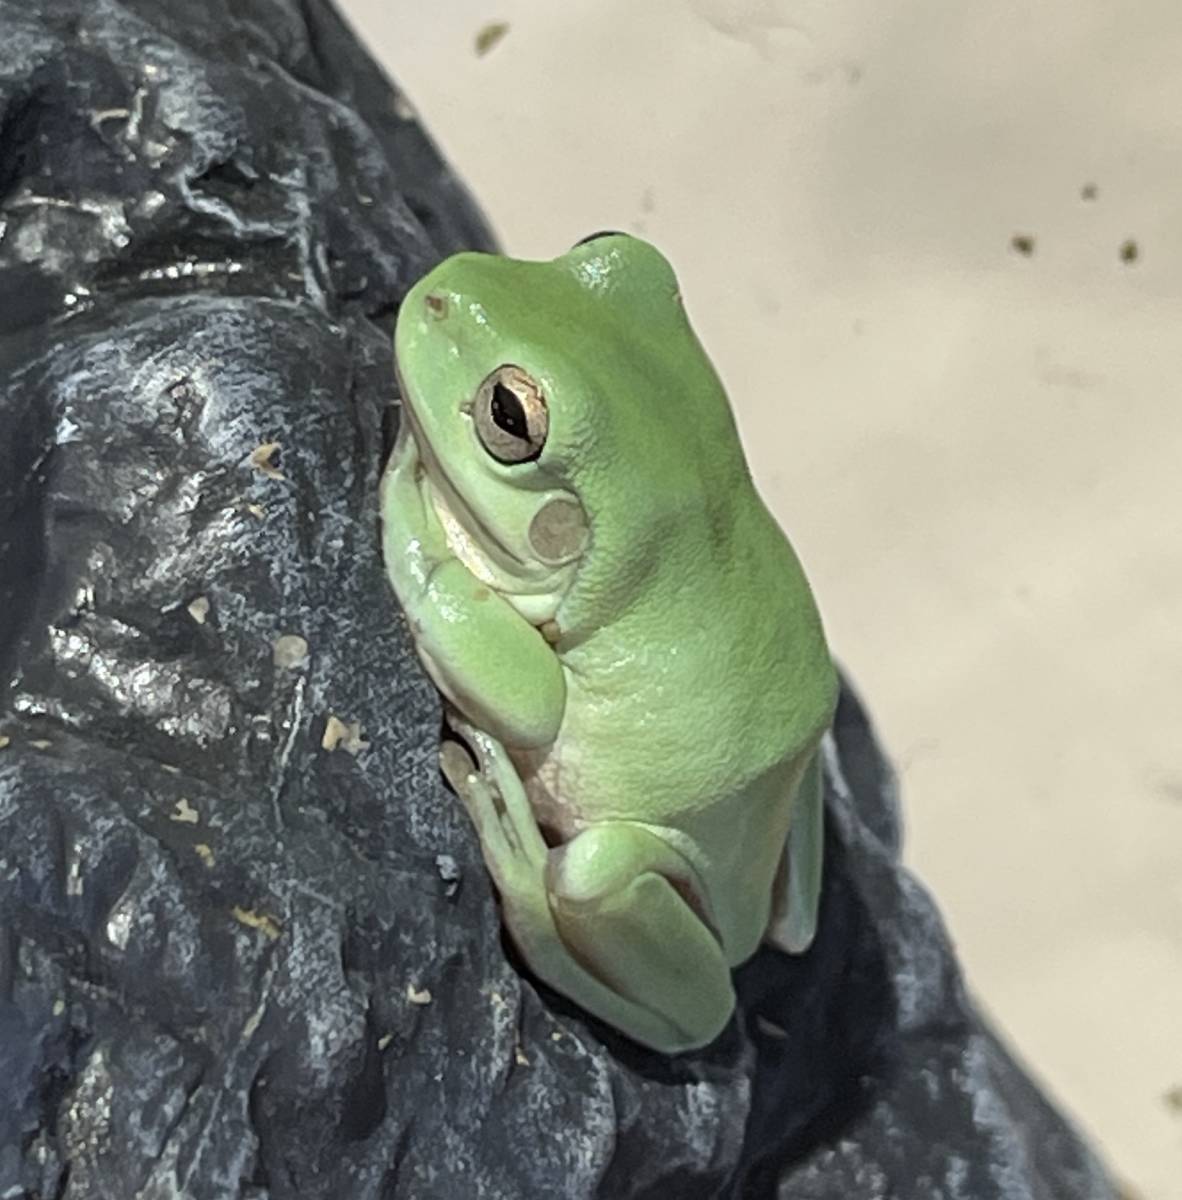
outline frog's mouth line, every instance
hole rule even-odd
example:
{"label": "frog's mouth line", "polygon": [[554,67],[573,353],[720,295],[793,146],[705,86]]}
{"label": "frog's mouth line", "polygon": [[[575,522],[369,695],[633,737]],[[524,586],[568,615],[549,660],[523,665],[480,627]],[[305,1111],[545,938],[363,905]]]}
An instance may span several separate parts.
{"label": "frog's mouth line", "polygon": [[[441,519],[450,544],[455,551],[448,520],[464,533],[477,556],[456,554],[487,586],[499,592],[505,591],[503,581],[494,574],[495,569],[511,576],[515,583],[522,583],[527,564],[513,552],[466,501],[441,459],[424,433],[403,377],[397,373],[402,394],[401,417],[407,421],[408,433],[413,439],[423,470],[418,482],[424,501]],[[483,563],[480,556],[486,556],[492,560],[491,568]]]}
{"label": "frog's mouth line", "polygon": [[412,392],[396,365],[401,400],[399,437],[412,437],[419,464],[416,480],[422,501],[441,524],[451,553],[483,584],[518,609],[523,617],[539,628],[553,619],[556,608],[569,588],[576,562],[548,566],[539,559],[525,559],[513,551],[475,508],[469,504],[428,437],[416,411]]}

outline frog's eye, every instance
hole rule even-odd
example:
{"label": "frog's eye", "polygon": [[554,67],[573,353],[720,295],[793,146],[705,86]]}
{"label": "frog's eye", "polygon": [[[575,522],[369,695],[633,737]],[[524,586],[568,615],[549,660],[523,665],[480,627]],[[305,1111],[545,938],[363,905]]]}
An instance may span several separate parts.
{"label": "frog's eye", "polygon": [[493,371],[480,385],[473,406],[473,415],[478,436],[484,449],[500,463],[513,464],[536,460],[545,445],[548,432],[548,412],[545,398],[537,381],[520,367],[506,363]]}

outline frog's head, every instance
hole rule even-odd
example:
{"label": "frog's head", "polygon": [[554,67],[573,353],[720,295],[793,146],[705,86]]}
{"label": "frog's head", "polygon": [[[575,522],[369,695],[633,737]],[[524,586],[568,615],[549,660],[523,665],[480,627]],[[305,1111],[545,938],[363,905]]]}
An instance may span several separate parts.
{"label": "frog's head", "polygon": [[653,246],[624,234],[602,234],[585,240],[552,262],[529,262],[476,253],[457,254],[439,265],[409,292],[399,313],[394,346],[409,434],[416,439],[434,503],[457,553],[479,577],[536,613],[552,613],[583,562],[594,554],[614,594],[603,603],[619,605],[665,549],[674,553],[688,523],[716,529],[738,480],[747,478],[725,395],[685,316],[674,271]]}

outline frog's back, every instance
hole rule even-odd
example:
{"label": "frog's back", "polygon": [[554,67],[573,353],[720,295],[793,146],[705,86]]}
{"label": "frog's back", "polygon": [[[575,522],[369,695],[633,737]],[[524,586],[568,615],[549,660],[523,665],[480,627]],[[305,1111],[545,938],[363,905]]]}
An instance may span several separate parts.
{"label": "frog's back", "polygon": [[[568,300],[548,307],[545,325],[530,340],[529,357],[556,398],[543,464],[552,482],[578,496],[589,524],[589,540],[556,613],[557,650],[568,688],[559,738],[548,751],[518,756],[538,814],[564,834],[585,823],[615,819],[652,825],[692,856],[714,899],[737,911],[727,925],[745,929],[770,890],[790,816],[795,784],[831,717],[837,688],[816,605],[795,553],[763,504],[752,482],[726,392],[690,325],[672,271],[655,250],[633,240],[608,238],[595,272],[575,253]],[[551,311],[572,314],[556,324]],[[586,329],[599,331],[589,346]]]}
{"label": "frog's back", "polygon": [[[813,741],[832,715],[835,692],[834,673],[817,606],[797,555],[746,477],[735,481],[726,506],[674,515],[670,536],[653,540],[640,555],[595,563],[593,550],[579,580],[584,597],[601,586],[596,576],[610,576],[603,586],[619,588],[621,573],[645,573],[643,587],[635,579],[625,586],[632,601],[615,609],[614,619],[593,622],[594,633],[558,648],[574,692],[573,705],[587,708],[586,719],[611,719],[616,729],[600,743],[624,751],[622,758],[649,758],[652,749],[674,751],[692,742],[694,763],[676,790],[683,797],[695,779],[709,777],[716,792],[727,782],[759,772]],[[681,773],[666,760],[661,771],[673,780]]]}

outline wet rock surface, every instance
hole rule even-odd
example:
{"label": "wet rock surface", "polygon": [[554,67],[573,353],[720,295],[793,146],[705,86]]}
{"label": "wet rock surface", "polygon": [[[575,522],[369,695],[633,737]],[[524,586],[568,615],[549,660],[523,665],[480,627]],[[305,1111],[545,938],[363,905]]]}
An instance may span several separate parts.
{"label": "wet rock surface", "polygon": [[0,1197],[380,1198],[508,1197],[1111,1197],[1095,1162],[976,1018],[932,903],[900,866],[893,782],[855,697],[846,691],[829,751],[829,868],[818,944],[800,961],[764,951],[740,971],[741,1014],[707,1053],[669,1061],[642,1052],[517,973],[471,830],[437,773],[438,701],[418,666],[379,561],[376,480],[398,421],[389,345],[393,313],[410,283],[447,252],[491,244],[480,217],[398,96],[326,4],[291,0],[0,3],[0,886]]}

